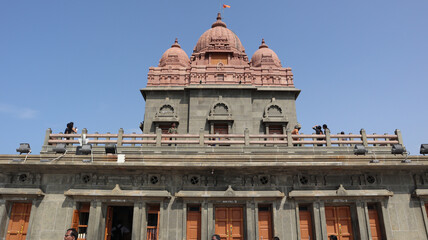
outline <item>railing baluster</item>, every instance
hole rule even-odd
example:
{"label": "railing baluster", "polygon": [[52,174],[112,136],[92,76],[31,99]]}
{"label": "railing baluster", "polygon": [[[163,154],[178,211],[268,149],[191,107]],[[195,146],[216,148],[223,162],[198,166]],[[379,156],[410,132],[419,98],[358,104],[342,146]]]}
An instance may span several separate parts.
{"label": "railing baluster", "polygon": [[46,131],[45,139],[44,140],[44,144],[45,146],[49,145],[50,134],[52,133],[51,127],[50,129],[49,127]]}
{"label": "railing baluster", "polygon": [[366,147],[368,146],[367,135],[365,130],[363,129],[361,129],[360,132],[361,136],[361,140],[362,140],[364,146]]}

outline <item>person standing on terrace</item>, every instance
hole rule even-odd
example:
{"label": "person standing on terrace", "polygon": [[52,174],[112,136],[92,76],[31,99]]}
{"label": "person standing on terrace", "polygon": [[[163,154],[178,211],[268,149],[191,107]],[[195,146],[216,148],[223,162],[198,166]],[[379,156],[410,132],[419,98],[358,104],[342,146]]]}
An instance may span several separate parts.
{"label": "person standing on terrace", "polygon": [[322,126],[324,134],[326,134],[326,131],[330,129],[327,127],[327,124],[323,124],[323,126]]}
{"label": "person standing on terrace", "polygon": [[65,128],[64,134],[68,134],[77,133],[77,128],[74,128],[74,124],[73,122],[69,122],[67,125],[66,130]]}
{"label": "person standing on terrace", "polygon": [[[301,126],[298,122],[298,125],[297,123],[291,133],[293,135],[299,135],[299,131],[301,128]],[[295,146],[301,146],[301,144],[292,144]],[[296,141],[297,141],[301,140],[298,138],[293,139]]]}
{"label": "person standing on terrace", "polygon": [[[313,128],[313,130],[315,130],[316,135],[322,135],[323,133],[321,126],[317,125],[316,124]],[[316,140],[322,141],[324,139],[322,138],[317,138]],[[317,144],[317,146],[322,146],[322,144]]]}

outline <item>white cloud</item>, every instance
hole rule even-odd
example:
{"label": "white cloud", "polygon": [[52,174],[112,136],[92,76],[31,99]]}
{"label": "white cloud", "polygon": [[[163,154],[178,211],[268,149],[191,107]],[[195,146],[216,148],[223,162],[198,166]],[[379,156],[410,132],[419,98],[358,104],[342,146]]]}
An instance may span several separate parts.
{"label": "white cloud", "polygon": [[4,115],[8,115],[14,118],[25,119],[33,119],[37,116],[38,112],[36,110],[28,108],[23,108],[16,106],[13,105],[0,103],[0,114]]}

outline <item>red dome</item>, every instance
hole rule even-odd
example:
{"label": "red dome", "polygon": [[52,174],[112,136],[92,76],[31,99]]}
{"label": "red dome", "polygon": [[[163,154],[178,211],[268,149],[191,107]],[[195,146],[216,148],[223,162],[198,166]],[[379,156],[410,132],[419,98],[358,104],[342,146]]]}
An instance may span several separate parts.
{"label": "red dome", "polygon": [[236,34],[231,31],[221,19],[220,12],[217,17],[217,21],[213,23],[211,28],[201,35],[194,49],[195,53],[199,52],[204,51],[218,43],[225,45],[230,46],[231,50],[241,52],[245,52],[245,50]]}
{"label": "red dome", "polygon": [[170,66],[179,66],[186,67],[190,66],[190,60],[188,56],[178,43],[177,39],[176,39],[174,44],[167,50],[165,52],[162,56],[159,63],[159,67]]}
{"label": "red dome", "polygon": [[253,55],[250,62],[251,66],[256,67],[260,67],[263,65],[273,65],[277,67],[282,67],[280,61],[278,57],[274,51],[268,48],[268,47],[265,43],[264,39],[262,39],[262,43],[259,48]]}

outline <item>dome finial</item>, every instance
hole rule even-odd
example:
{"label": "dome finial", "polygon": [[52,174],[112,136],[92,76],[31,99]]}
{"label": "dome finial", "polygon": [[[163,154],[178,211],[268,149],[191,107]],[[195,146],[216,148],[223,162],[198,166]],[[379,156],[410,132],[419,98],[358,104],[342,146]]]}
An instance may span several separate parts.
{"label": "dome finial", "polygon": [[221,15],[219,12],[217,15],[217,21],[212,24],[212,28],[219,26],[227,28],[226,24],[221,20],[222,18],[221,19]]}
{"label": "dome finial", "polygon": [[175,38],[175,42],[174,43],[171,47],[171,48],[176,47],[181,48],[181,47],[178,43],[178,38]]}
{"label": "dome finial", "polygon": [[263,39],[262,37],[262,42],[260,46],[259,45],[259,49],[262,48],[268,48],[268,47],[265,43],[264,37]]}

